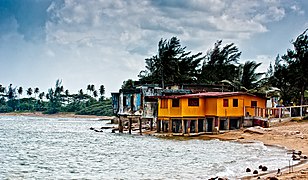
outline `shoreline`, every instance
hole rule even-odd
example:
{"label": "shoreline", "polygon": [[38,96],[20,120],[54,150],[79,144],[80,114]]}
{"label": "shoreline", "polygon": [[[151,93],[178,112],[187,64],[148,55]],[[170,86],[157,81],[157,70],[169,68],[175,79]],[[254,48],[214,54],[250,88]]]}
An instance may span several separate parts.
{"label": "shoreline", "polygon": [[[191,137],[191,139],[201,139],[199,140],[217,139],[225,141],[233,141],[241,143],[247,143],[260,142],[267,146],[273,146],[284,149],[291,152],[292,150],[301,151],[303,155],[308,156],[308,121],[304,121],[302,122],[285,122],[277,124],[269,128],[263,128],[257,130],[262,132],[261,134],[250,131],[246,131],[243,129],[229,131],[222,134],[212,135],[202,135],[194,137]],[[259,177],[262,179],[267,179],[270,177],[275,177],[278,179],[308,179],[308,160],[303,161],[293,165],[293,172],[289,172],[289,167],[282,167],[281,172],[283,173],[279,176],[276,174],[277,170],[271,170],[268,172],[261,173],[257,175],[253,175],[240,178],[243,179],[256,179]],[[98,120],[110,120],[115,117],[98,116],[92,115],[76,115],[72,113],[44,114],[40,112],[30,112],[24,113],[0,113],[0,116],[26,116],[33,117],[72,118],[94,118]],[[151,134],[154,132],[145,132],[142,134]],[[291,153],[290,158],[291,160]]]}
{"label": "shoreline", "polygon": [[0,113],[0,116],[20,116],[37,117],[55,118],[94,118],[100,120],[110,120],[114,118],[113,116],[106,116],[88,115],[77,115],[73,113],[64,113],[48,114],[44,114],[41,112],[12,112],[10,113]]}
{"label": "shoreline", "polygon": [[[289,122],[278,124],[269,128],[263,131],[263,134],[254,133],[250,132],[244,132],[244,129],[236,130],[223,133],[225,134],[211,135],[203,135],[195,138],[199,139],[207,139],[209,138],[229,141],[233,141],[241,143],[247,143],[260,142],[267,146],[272,146],[285,149],[287,152],[298,151],[302,151],[302,155],[308,156],[308,122],[307,121],[303,122]],[[256,179],[260,176],[260,179],[269,179],[270,177],[274,177],[278,179],[308,179],[308,160],[301,160],[301,161],[291,167],[293,167],[293,172],[289,172],[289,167],[287,166],[281,168],[282,175],[277,175],[277,170],[274,170],[256,175],[247,176],[240,179]],[[292,155],[290,154],[290,160]]]}

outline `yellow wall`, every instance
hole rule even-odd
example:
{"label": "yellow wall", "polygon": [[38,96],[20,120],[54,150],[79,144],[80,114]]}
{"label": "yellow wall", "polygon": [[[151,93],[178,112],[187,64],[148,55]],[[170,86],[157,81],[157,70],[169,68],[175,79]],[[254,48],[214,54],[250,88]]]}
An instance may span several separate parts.
{"label": "yellow wall", "polygon": [[[244,97],[240,96],[233,96],[231,97],[226,97],[218,98],[217,101],[217,107],[218,111],[217,112],[217,116],[244,116]],[[223,99],[228,99],[228,107],[223,107]],[[238,99],[238,107],[233,107],[233,99]]]}
{"label": "yellow wall", "polygon": [[172,99],[167,99],[168,101],[168,108],[161,108],[161,99],[159,100],[158,111],[158,116],[161,117],[181,117],[181,108],[182,110],[181,105],[181,99],[180,102],[180,107],[172,107]]}
{"label": "yellow wall", "polygon": [[208,116],[216,116],[217,114],[217,98],[208,98],[206,99],[205,100],[205,115]]}
{"label": "yellow wall", "polygon": [[205,114],[205,99],[201,98],[199,98],[199,106],[188,106],[188,99],[186,98],[184,98],[180,100],[180,105],[182,108],[182,116],[204,116]]}
{"label": "yellow wall", "polygon": [[205,99],[201,99],[200,97],[199,102],[199,106],[188,106],[188,99],[180,99],[180,107],[172,107],[172,99],[168,99],[168,108],[161,108],[161,99],[159,100],[159,104],[158,108],[159,108],[158,112],[158,116],[161,117],[174,117],[193,116],[204,116],[205,112]]}
{"label": "yellow wall", "polygon": [[168,108],[161,108],[161,106],[162,102],[161,104],[162,99],[159,99],[158,108],[158,115],[159,117],[164,116],[171,116],[170,111],[170,104],[171,106],[170,101],[168,98]]}
{"label": "yellow wall", "polygon": [[[161,102],[161,98],[159,101],[158,117],[187,117],[220,116],[235,116],[233,117],[245,116],[245,112],[244,108],[247,106],[251,107],[251,101],[257,101],[257,107],[261,108],[265,108],[266,104],[266,100],[255,96],[245,95],[237,95],[239,96],[222,97],[216,98],[218,97],[211,97],[199,98],[199,106],[188,106],[188,98],[184,98],[180,99],[180,107],[172,107],[172,99],[168,99],[168,108],[164,109],[165,108],[160,108]],[[223,107],[223,99],[228,99],[229,103],[228,102],[228,107]],[[246,110],[250,115],[254,115],[254,110],[255,109],[251,108]],[[238,107],[233,107],[233,99],[238,99]]]}
{"label": "yellow wall", "polygon": [[[251,101],[257,101],[257,107],[261,108],[265,108],[266,103],[265,105],[266,100],[262,98],[254,96],[244,95],[238,95],[240,96],[222,97],[217,99],[217,116],[245,116],[245,112],[244,108],[246,107],[250,107],[251,105]],[[230,106],[226,107],[223,107],[223,99],[228,99],[229,103],[227,104]],[[233,107],[233,99],[238,99],[238,107]],[[250,108],[252,109],[248,109],[248,111],[254,111],[254,109]],[[254,113],[253,112],[249,112],[250,115]]]}
{"label": "yellow wall", "polygon": [[182,115],[181,111],[182,107],[181,109],[181,99],[180,102],[180,106],[178,107],[172,107],[172,99],[169,99],[169,104],[170,104],[169,108],[169,112],[172,117],[181,117],[181,113]]}

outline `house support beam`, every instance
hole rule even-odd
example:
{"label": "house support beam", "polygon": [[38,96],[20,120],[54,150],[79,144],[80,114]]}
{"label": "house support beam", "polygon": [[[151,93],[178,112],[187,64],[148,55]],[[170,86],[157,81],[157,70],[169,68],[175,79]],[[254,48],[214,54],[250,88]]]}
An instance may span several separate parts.
{"label": "house support beam", "polygon": [[199,133],[198,129],[199,130],[198,126],[199,128],[198,123],[198,119],[196,119],[195,128],[195,132],[198,133]]}
{"label": "house support beam", "polygon": [[182,118],[182,125],[181,123],[182,127],[182,133],[184,136],[185,130],[184,120]]}
{"label": "house support beam", "polygon": [[142,119],[143,118],[139,117],[139,132],[141,136],[142,134]]}
{"label": "house support beam", "polygon": [[123,125],[122,118],[120,115],[119,119],[119,123],[118,125],[119,131],[119,133],[123,133]]}
{"label": "house support beam", "polygon": [[153,131],[153,118],[151,118],[150,121],[150,131]]}
{"label": "house support beam", "polygon": [[129,123],[128,126],[129,124],[128,130],[129,128],[129,134],[131,134],[132,124],[132,118],[131,117],[127,118],[129,119]]}
{"label": "house support beam", "polygon": [[169,118],[168,125],[168,133],[172,133],[172,120],[173,119]]}

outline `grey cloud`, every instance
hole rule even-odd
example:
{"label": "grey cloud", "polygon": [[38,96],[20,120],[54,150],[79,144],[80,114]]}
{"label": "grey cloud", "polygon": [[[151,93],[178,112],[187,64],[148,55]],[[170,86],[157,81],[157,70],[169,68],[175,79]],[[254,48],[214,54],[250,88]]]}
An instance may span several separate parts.
{"label": "grey cloud", "polygon": [[[16,22],[17,32],[22,34],[25,40],[32,41],[44,39],[45,33],[45,23],[48,17],[46,11],[50,4],[51,0],[42,1],[32,0],[23,1],[15,0],[9,1],[4,1],[0,3],[1,16],[0,25],[4,22],[9,25]],[[6,34],[10,33],[15,30],[13,26],[10,30],[6,29]],[[13,22],[6,22],[11,21]],[[7,27],[10,28],[10,26]]]}
{"label": "grey cloud", "polygon": [[228,4],[232,1],[228,0],[188,0],[190,1],[184,0],[167,0],[169,1],[161,0],[151,0],[151,3],[156,6],[160,9],[169,9],[169,10],[177,8],[178,9],[192,11],[212,12],[212,13],[221,11],[223,9],[228,6]]}
{"label": "grey cloud", "polygon": [[179,24],[173,21],[167,20],[169,19],[164,19],[162,16],[161,18],[153,19],[145,19],[140,22],[140,27],[143,29],[147,30],[160,31],[164,31],[173,34],[181,34],[183,33],[183,29],[181,28],[181,24]]}
{"label": "grey cloud", "polygon": [[[168,39],[175,35],[180,39],[183,46],[187,46],[187,50],[191,50],[195,52],[205,52],[212,47],[216,40],[223,39],[224,44],[232,42],[241,45],[245,42],[252,42],[242,45],[244,51],[251,47],[255,48],[258,52],[263,51],[264,43],[267,38],[255,46],[255,37],[271,33],[271,22],[284,21],[286,16],[290,15],[290,3],[286,5],[282,1],[234,0],[145,0],[136,1],[116,0],[93,0],[89,1],[79,0],[62,1],[58,0],[39,1],[35,0],[22,1],[13,1],[24,9],[20,13],[16,10],[0,11],[0,31],[12,34],[1,38],[6,40],[0,43],[0,52],[10,51],[11,55],[1,57],[26,59],[33,64],[39,60],[41,65],[46,64],[50,67],[48,71],[42,73],[53,73],[51,81],[53,86],[55,80],[59,77],[70,83],[78,83],[79,89],[82,83],[89,80],[99,82],[103,79],[107,81],[106,87],[111,88],[118,86],[127,78],[135,78],[140,70],[144,68],[144,59],[157,53],[157,43],[161,38]],[[35,47],[20,51],[16,55],[16,44],[26,43],[18,46],[19,50],[25,46],[29,47],[30,42],[23,42],[23,37],[45,39],[45,42],[37,43]],[[23,5],[27,2],[33,3],[37,1],[44,5]],[[22,19],[22,14],[27,14],[27,7],[31,12]],[[271,48],[267,48],[266,54],[270,51],[276,51]],[[47,46],[43,50],[38,46]],[[268,42],[267,47],[274,46]],[[33,7],[42,9],[36,11]],[[114,73],[116,77],[109,77]],[[16,9],[18,5],[12,4]],[[8,43],[11,47],[5,47]],[[31,52],[31,58],[27,57]],[[47,74],[43,77],[49,78]]]}

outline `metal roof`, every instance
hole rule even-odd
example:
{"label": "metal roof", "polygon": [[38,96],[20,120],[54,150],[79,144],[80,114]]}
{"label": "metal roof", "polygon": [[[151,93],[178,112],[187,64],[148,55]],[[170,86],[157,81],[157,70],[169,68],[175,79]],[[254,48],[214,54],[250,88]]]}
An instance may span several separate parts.
{"label": "metal roof", "polygon": [[178,96],[178,98],[190,98],[197,97],[195,98],[200,97],[225,97],[229,96],[246,95],[255,96],[255,95],[244,92],[205,92],[203,93],[189,94]]}

